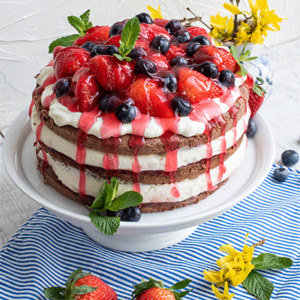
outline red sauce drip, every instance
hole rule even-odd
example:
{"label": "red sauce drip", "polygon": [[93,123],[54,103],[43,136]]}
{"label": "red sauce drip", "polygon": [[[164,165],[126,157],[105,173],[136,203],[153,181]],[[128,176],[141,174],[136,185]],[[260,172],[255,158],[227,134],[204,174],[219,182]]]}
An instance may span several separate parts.
{"label": "red sauce drip", "polygon": [[53,84],[56,82],[56,79],[54,75],[49,76],[47,79],[45,79],[44,83],[40,86],[34,89],[32,96],[33,100],[34,98],[35,97],[37,93],[42,93],[44,90],[46,86]]}
{"label": "red sauce drip", "polygon": [[102,139],[107,139],[111,137],[120,137],[121,135],[122,124],[117,118],[114,113],[109,113],[111,114],[103,114],[102,117],[103,122],[100,128],[100,134]]}
{"label": "red sauce drip", "polygon": [[34,99],[32,99],[29,109],[29,115],[30,119],[32,115],[32,111],[34,104]]}
{"label": "red sauce drip", "polygon": [[41,133],[43,126],[44,128],[44,123],[42,122],[37,126],[36,133],[36,138],[37,140],[41,146],[41,148],[43,156],[43,164],[41,172],[44,176],[44,171],[48,164],[48,161],[46,152],[44,150],[44,145],[42,141],[41,140]]}
{"label": "red sauce drip", "polygon": [[49,108],[51,103],[54,99],[56,97],[55,93],[54,93],[50,95],[45,98],[43,103],[43,107],[45,108]]}
{"label": "red sauce drip", "polygon": [[211,137],[212,125],[209,123],[207,123],[206,126],[204,133],[205,134],[207,135],[206,152],[206,170],[205,174],[207,182],[207,189],[210,190],[215,190],[216,188],[216,187],[212,185],[210,170],[211,166],[212,151],[211,142]]}
{"label": "red sauce drip", "polygon": [[233,118],[233,126],[232,130],[234,135],[233,140],[233,146],[236,147],[237,143],[237,133],[236,129],[237,123],[237,114],[239,110],[239,109],[233,106],[229,111],[230,116]]}

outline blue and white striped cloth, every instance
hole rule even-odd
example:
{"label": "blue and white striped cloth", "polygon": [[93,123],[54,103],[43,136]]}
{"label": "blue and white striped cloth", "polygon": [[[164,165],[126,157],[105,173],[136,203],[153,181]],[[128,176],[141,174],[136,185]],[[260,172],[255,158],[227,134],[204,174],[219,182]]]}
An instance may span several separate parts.
{"label": "blue and white striped cloth", "polygon": [[[164,280],[166,286],[170,286],[177,281],[188,278],[193,280],[189,287],[195,289],[183,299],[198,300],[216,299],[210,288],[210,284],[204,280],[202,274],[205,268],[210,269],[216,268],[215,261],[224,255],[218,249],[222,244],[230,243],[239,249],[243,248],[245,233],[250,233],[247,243],[252,244],[264,238],[268,239],[266,244],[255,249],[255,256],[262,252],[269,252],[290,257],[294,260],[293,268],[282,270],[259,271],[275,284],[275,288],[271,299],[284,300],[290,299],[295,300],[300,299],[299,289],[300,285],[300,172],[291,169],[289,179],[283,183],[275,182],[272,176],[275,164],[268,176],[256,191],[224,214],[210,221],[200,225],[196,231],[188,238],[177,245],[158,251],[143,253],[127,253],[117,252],[103,248],[88,238],[81,229],[60,220],[43,208],[39,209],[15,235],[0,252],[0,299],[35,299],[43,299],[43,288],[55,285],[62,286],[71,272],[77,268],[81,267],[86,271],[90,271],[104,280],[116,291],[120,300],[131,299],[132,285],[140,282],[142,277],[146,278],[150,277]],[[230,288],[231,293],[236,293],[235,300],[253,299],[242,286]]]}

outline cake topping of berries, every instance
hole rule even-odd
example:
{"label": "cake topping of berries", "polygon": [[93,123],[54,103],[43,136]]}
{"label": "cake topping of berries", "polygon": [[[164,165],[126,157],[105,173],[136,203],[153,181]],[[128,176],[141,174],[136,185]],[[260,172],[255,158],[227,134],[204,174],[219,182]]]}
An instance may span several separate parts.
{"label": "cake topping of berries", "polygon": [[134,69],[136,74],[140,74],[147,75],[154,74],[157,72],[157,68],[155,63],[150,60],[146,59],[142,59],[138,61],[137,61],[135,65],[135,69]]}
{"label": "cake topping of berries", "polygon": [[149,24],[153,23],[153,21],[149,14],[144,12],[142,13],[136,15],[136,16],[138,19],[140,23],[144,23]]}
{"label": "cake topping of berries", "polygon": [[70,83],[69,79],[65,78],[61,78],[55,83],[54,87],[54,91],[56,95],[57,99],[58,98],[65,94],[69,92],[70,87]]}
{"label": "cake topping of berries", "polygon": [[183,28],[182,24],[177,20],[171,19],[173,20],[171,20],[166,24],[164,28],[172,35]]}
{"label": "cake topping of berries", "polygon": [[137,112],[136,107],[133,106],[133,103],[131,99],[126,101],[122,104],[116,108],[115,114],[116,116],[121,122],[126,123],[130,123],[135,119]]}
{"label": "cake topping of berries", "polygon": [[190,43],[197,42],[201,44],[199,45],[211,45],[211,43],[209,39],[207,37],[203,35],[199,35],[191,39]]}
{"label": "cake topping of berries", "polygon": [[222,70],[220,73],[219,77],[219,81],[223,84],[229,88],[234,86],[235,84],[235,77],[233,73],[229,70]]}
{"label": "cake topping of berries", "polygon": [[170,44],[168,40],[165,37],[161,36],[155,36],[150,45],[152,48],[156,49],[162,53],[160,54],[165,54],[169,50]]}
{"label": "cake topping of berries", "polygon": [[180,30],[176,32],[173,36],[173,40],[172,41],[176,40],[177,44],[178,42],[179,44],[188,42],[190,39],[190,34],[187,30],[183,29],[180,29]]}

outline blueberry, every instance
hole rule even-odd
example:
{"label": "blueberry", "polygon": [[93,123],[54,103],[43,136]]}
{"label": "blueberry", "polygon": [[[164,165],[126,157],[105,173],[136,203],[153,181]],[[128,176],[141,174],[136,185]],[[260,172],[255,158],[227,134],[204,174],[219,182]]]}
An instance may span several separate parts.
{"label": "blueberry", "polygon": [[152,24],[153,22],[153,21],[149,14],[147,13],[139,13],[141,14],[137,14],[136,16],[139,20],[140,23]]}
{"label": "blueberry", "polygon": [[137,112],[136,107],[131,104],[133,104],[132,101],[129,100],[124,103],[118,106],[115,111],[115,114],[118,119],[119,120],[124,123],[130,123],[135,119]]}
{"label": "blueberry", "polygon": [[172,67],[176,65],[188,65],[188,61],[183,57],[177,56],[178,57],[174,57],[170,62],[170,64]]}
{"label": "blueberry", "polygon": [[246,134],[248,138],[253,137],[257,130],[257,126],[254,120],[252,119],[250,119],[249,122],[248,128]]}
{"label": "blueberry", "polygon": [[299,155],[296,151],[292,150],[287,150],[283,152],[281,156],[282,163],[287,166],[292,166],[296,164],[299,160]]}
{"label": "blueberry", "polygon": [[147,75],[155,74],[157,72],[157,68],[154,62],[151,61],[146,59],[141,59],[137,61],[134,68],[136,74],[140,74]]}
{"label": "blueberry", "polygon": [[211,62],[208,61],[194,67],[194,71],[195,70],[199,72],[208,77],[212,78],[216,78],[218,75],[218,69],[217,65]]}
{"label": "blueberry", "polygon": [[288,169],[281,167],[277,167],[279,168],[276,168],[273,175],[275,180],[282,182],[283,182],[288,178],[289,174],[289,173]]}
{"label": "blueberry", "polygon": [[101,45],[97,45],[92,49],[91,53],[91,57],[95,57],[94,56],[102,54],[103,48],[103,46]]}
{"label": "blueberry", "polygon": [[113,24],[110,29],[109,33],[109,37],[115,36],[115,35],[119,34],[119,30],[122,29],[123,29],[124,25],[125,24],[121,22],[117,22]]}
{"label": "blueberry", "polygon": [[154,37],[150,44],[151,48],[153,48],[158,50],[162,53],[160,54],[165,54],[169,49],[170,48],[170,44],[168,40],[165,37],[161,36],[157,36],[155,37]]}
{"label": "blueberry", "polygon": [[235,84],[235,78],[234,73],[228,70],[222,70],[220,73],[219,77],[219,81],[228,88],[230,88],[234,86]]}
{"label": "blueberry", "polygon": [[105,45],[103,48],[102,53],[100,54],[107,55],[119,54],[118,47],[114,45]]}
{"label": "blueberry", "polygon": [[82,45],[82,48],[90,52],[92,52],[93,49],[96,45],[90,41],[88,41]]}
{"label": "blueberry", "polygon": [[107,94],[103,96],[102,96],[99,102],[99,109],[104,113],[110,113],[114,111],[116,107],[122,104],[122,102],[118,96],[114,94]]}
{"label": "blueberry", "polygon": [[128,55],[128,57],[129,57],[133,60],[141,59],[143,57],[147,55],[147,54],[143,47],[136,47],[132,49]]}
{"label": "blueberry", "polygon": [[174,74],[172,73],[167,73],[164,77],[164,83],[166,88],[171,92],[175,92],[177,89],[177,80]]}
{"label": "blueberry", "polygon": [[192,42],[194,43],[190,43],[187,47],[186,50],[186,54],[191,57],[193,55],[197,52],[198,48],[202,45],[201,44],[197,42]]}
{"label": "blueberry", "polygon": [[106,213],[107,216],[112,217],[118,217],[122,220],[124,218],[124,214],[125,214],[124,210],[113,211],[107,210]]}
{"label": "blueberry", "polygon": [[181,29],[183,29],[183,27],[181,23],[177,20],[171,19],[173,20],[171,20],[166,24],[164,28],[169,32],[169,34],[173,35],[173,34]]}
{"label": "blueberry", "polygon": [[192,105],[187,101],[178,96],[175,96],[171,101],[171,107],[174,112],[181,116],[188,116],[192,110]]}
{"label": "blueberry", "polygon": [[141,216],[141,209],[140,211],[139,207],[130,207],[124,210],[124,215],[123,219],[120,220],[125,221],[138,222],[140,220]]}
{"label": "blueberry", "polygon": [[174,36],[176,39],[178,43],[185,43],[189,41],[190,39],[190,35],[189,31],[185,30],[186,29],[182,29],[178,31],[174,34]]}
{"label": "blueberry", "polygon": [[67,93],[69,93],[68,92],[70,88],[70,84],[69,80],[65,78],[61,78],[55,83],[54,90],[55,93],[57,98],[58,98],[63,95]]}
{"label": "blueberry", "polygon": [[199,44],[201,45],[211,45],[211,43],[209,39],[205,36],[201,35],[199,35],[195,37],[190,41],[190,43],[195,42],[201,43]]}

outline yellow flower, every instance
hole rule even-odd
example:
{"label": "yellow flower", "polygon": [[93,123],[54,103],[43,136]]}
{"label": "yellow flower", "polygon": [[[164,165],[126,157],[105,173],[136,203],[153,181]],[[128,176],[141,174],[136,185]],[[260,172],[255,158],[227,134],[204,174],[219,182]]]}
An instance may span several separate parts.
{"label": "yellow flower", "polygon": [[229,294],[228,283],[229,282],[225,282],[224,292],[223,294],[219,292],[219,291],[213,284],[211,287],[214,293],[217,298],[217,299],[224,300],[230,300],[236,295],[234,294]]}
{"label": "yellow flower", "polygon": [[228,20],[228,17],[222,17],[218,11],[218,14],[215,16],[211,16],[210,24],[213,28],[211,32],[209,34],[212,38],[219,39],[219,40],[228,38],[228,37],[232,34],[234,26],[233,17],[232,15]]}
{"label": "yellow flower", "polygon": [[154,19],[163,19],[162,13],[161,10],[161,5],[159,5],[157,10],[150,6],[147,6],[148,11],[149,10],[151,18]]}
{"label": "yellow flower", "polygon": [[223,6],[223,7],[229,11],[233,14],[242,14],[241,10],[238,7],[238,6],[228,3],[224,3]]}
{"label": "yellow flower", "polygon": [[258,10],[260,9],[262,4],[261,5],[262,0],[256,0],[255,5],[253,1],[254,0],[249,0],[249,4],[251,11],[251,12],[253,15],[257,15]]}
{"label": "yellow flower", "polygon": [[213,283],[219,284],[223,284],[224,282],[224,269],[219,270],[221,271],[213,271],[205,270],[204,273],[204,279],[205,279],[210,282]]}

